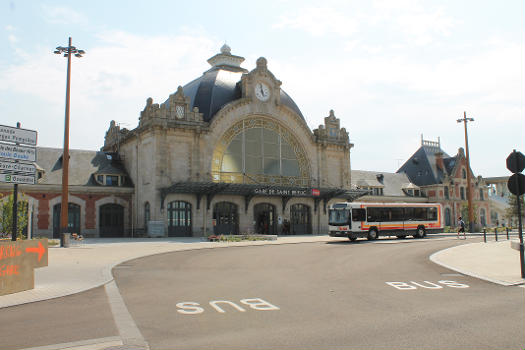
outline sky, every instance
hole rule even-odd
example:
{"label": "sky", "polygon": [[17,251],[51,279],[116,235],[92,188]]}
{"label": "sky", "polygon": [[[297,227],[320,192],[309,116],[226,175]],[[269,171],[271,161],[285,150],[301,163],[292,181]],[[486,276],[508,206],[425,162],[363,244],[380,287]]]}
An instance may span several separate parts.
{"label": "sky", "polygon": [[62,148],[63,144],[67,59],[52,53],[57,46],[67,46],[68,37],[72,37],[73,45],[86,51],[85,57],[72,59],[70,148],[100,150],[111,119],[127,129],[134,129],[148,97],[161,104],[177,89],[202,75],[209,67],[206,60],[216,54],[225,42],[230,46],[232,54],[245,57],[242,67],[252,70],[258,57],[266,57],[270,71],[282,82],[281,88],[294,99],[312,130],[319,127],[332,109],[347,131],[354,146],[351,152],[351,169],[394,173],[421,145],[421,139],[441,142],[442,149],[452,157],[465,145],[464,126],[456,121],[465,114],[475,120],[467,125],[471,166],[476,177],[510,176],[504,161],[514,148],[525,153],[525,2],[521,0],[384,0],[310,1],[306,0],[256,1],[97,1],[32,1],[0,0],[0,124],[38,130],[38,146]]}

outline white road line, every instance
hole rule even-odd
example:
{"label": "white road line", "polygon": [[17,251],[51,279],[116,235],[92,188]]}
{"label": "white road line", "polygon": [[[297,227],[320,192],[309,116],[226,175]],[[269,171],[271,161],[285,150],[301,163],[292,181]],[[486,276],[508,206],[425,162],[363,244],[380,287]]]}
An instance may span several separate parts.
{"label": "white road line", "polygon": [[105,285],[106,292],[112,313],[118,330],[124,346],[132,347],[135,349],[141,349],[148,350],[149,346],[146,342],[128,310],[122,297],[114,280]]}
{"label": "white road line", "polygon": [[23,350],[99,350],[106,349],[112,347],[116,347],[124,345],[119,337],[107,337],[105,338],[101,338],[85,340],[73,342],[63,343],[30,348],[22,349]]}

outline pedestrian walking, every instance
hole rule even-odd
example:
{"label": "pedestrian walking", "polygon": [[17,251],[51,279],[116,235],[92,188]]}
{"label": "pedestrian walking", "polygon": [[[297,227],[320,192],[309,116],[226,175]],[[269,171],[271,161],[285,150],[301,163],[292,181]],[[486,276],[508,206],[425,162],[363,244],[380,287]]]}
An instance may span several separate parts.
{"label": "pedestrian walking", "polygon": [[460,233],[463,232],[464,238],[465,239],[466,239],[465,228],[465,222],[463,221],[461,215],[458,220],[458,225],[457,238],[460,239]]}

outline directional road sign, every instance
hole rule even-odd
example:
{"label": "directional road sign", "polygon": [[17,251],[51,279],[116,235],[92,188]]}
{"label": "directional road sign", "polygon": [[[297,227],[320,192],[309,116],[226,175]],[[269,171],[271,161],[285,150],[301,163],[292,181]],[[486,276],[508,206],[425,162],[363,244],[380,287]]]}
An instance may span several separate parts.
{"label": "directional road sign", "polygon": [[36,171],[36,166],[32,164],[26,163],[18,163],[9,161],[5,161],[1,159],[0,160],[0,172],[6,174],[32,175],[34,175]]}
{"label": "directional road sign", "polygon": [[28,175],[8,174],[0,172],[0,182],[8,183],[21,184],[35,184],[35,175]]}
{"label": "directional road sign", "polygon": [[32,146],[36,146],[37,142],[37,132],[33,130],[24,129],[13,127],[8,126],[0,125],[0,141],[10,142],[29,145]]}
{"label": "directional road sign", "polygon": [[3,143],[0,142],[0,158],[4,158],[25,161],[29,161],[33,162],[36,161],[36,151],[35,147],[22,146]]}

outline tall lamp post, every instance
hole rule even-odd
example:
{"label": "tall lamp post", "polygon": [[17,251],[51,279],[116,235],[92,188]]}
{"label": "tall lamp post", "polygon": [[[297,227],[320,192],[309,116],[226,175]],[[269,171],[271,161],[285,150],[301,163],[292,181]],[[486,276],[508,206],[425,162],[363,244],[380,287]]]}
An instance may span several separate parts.
{"label": "tall lamp post", "polygon": [[467,194],[468,206],[469,228],[469,232],[473,233],[474,219],[472,201],[471,178],[470,170],[469,151],[468,143],[467,124],[469,122],[473,122],[475,119],[466,117],[466,112],[464,112],[464,118],[456,120],[459,123],[464,122],[465,138],[466,153],[467,173]]}
{"label": "tall lamp post", "polygon": [[[78,49],[74,46],[72,46],[72,40],[69,36],[69,42],[67,47],[58,46],[54,52],[56,54],[61,54],[68,59],[67,70],[66,98],[65,113],[64,148],[63,146],[62,167],[63,171],[62,178],[62,192],[61,205],[60,228],[60,233],[63,234],[68,232],[68,186],[69,178],[68,180],[69,160],[69,128],[70,96],[71,56],[81,57],[86,51]],[[64,240],[61,238],[61,245],[64,246]]]}

